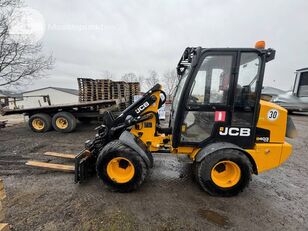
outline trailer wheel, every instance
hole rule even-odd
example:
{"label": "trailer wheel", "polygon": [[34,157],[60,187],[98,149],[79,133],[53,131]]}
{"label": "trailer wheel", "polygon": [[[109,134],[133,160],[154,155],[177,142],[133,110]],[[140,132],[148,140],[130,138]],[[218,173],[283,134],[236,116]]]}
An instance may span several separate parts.
{"label": "trailer wheel", "polygon": [[35,114],[31,116],[30,115],[29,122],[29,126],[33,132],[43,133],[49,131],[52,127],[51,117],[47,114],[43,113],[37,113],[39,114]]}
{"label": "trailer wheel", "polygon": [[231,149],[225,149],[223,150],[219,150],[206,156],[202,161],[195,164],[195,176],[197,181],[203,189],[211,195],[216,196],[222,196],[226,197],[230,196],[234,196],[243,191],[248,185],[251,178],[252,170],[252,166],[248,158],[244,154],[237,150]]}
{"label": "trailer wheel", "polygon": [[137,189],[143,182],[148,171],[148,169],[144,161],[140,156],[140,155],[126,145],[122,144],[118,139],[107,144],[103,149],[99,155],[97,161],[96,165],[96,169],[98,176],[105,184],[108,188],[114,191],[123,192],[129,192]]}
{"label": "trailer wheel", "polygon": [[52,125],[55,130],[59,132],[68,133],[73,131],[76,127],[76,119],[71,113],[67,112],[59,112],[53,116],[52,121]]}

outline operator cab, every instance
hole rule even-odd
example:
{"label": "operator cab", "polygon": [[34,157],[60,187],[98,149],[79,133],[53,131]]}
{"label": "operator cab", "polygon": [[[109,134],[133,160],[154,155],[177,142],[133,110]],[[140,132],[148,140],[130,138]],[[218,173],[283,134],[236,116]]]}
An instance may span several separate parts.
{"label": "operator cab", "polygon": [[196,146],[203,147],[207,144],[213,141],[225,141],[233,143],[245,148],[249,148],[253,146],[255,142],[255,135],[259,109],[259,103],[262,86],[265,63],[273,59],[276,51],[269,49],[261,49],[225,48],[209,49],[198,47],[196,48],[188,48],[185,50],[177,68],[179,83],[175,93],[171,112],[170,125],[173,129],[172,136],[172,144],[174,148],[181,146]]}

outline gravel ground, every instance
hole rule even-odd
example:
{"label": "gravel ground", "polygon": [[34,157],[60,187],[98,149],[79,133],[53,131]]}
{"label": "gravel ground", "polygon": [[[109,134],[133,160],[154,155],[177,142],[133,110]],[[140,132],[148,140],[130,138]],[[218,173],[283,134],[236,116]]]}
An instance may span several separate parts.
{"label": "gravel ground", "polygon": [[57,163],[71,163],[67,160],[61,160],[41,155],[47,151],[77,153],[82,149],[84,141],[94,136],[94,124],[78,126],[76,132],[69,134],[62,134],[52,131],[45,134],[37,134],[30,131],[24,123],[16,124],[0,131],[0,176],[4,181],[7,194],[6,205],[6,222],[12,224],[14,230],[173,230],[219,230],[223,229],[240,230],[308,230],[308,161],[307,154],[308,132],[308,116],[294,115],[293,118],[299,132],[299,137],[288,141],[294,145],[293,156],[281,167],[254,177],[248,189],[236,197],[228,198],[222,198],[212,197],[201,190],[193,180],[191,173],[191,165],[186,158],[172,155],[158,154],[154,156],[155,165],[146,181],[138,191],[126,194],[120,193],[114,193],[106,190],[95,176],[84,185],[73,184],[73,175],[68,173],[56,172],[33,168],[23,164],[28,160],[42,160]]}

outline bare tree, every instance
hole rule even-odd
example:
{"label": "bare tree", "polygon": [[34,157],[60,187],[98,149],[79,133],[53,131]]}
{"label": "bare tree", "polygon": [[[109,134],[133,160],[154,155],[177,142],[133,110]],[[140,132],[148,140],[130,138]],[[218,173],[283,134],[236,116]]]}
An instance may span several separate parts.
{"label": "bare tree", "polygon": [[137,81],[141,84],[145,83],[144,82],[144,78],[145,79],[143,75],[139,75],[137,79]]}
{"label": "bare tree", "polygon": [[47,57],[42,54],[42,44],[38,42],[34,43],[27,37],[19,36],[12,36],[10,33],[10,26],[14,19],[14,11],[22,4],[21,0],[0,0],[0,71],[0,86],[5,86],[25,84],[26,82],[43,76],[46,70],[51,69],[54,61],[51,55]]}
{"label": "bare tree", "polygon": [[166,92],[168,99],[171,99],[172,96],[176,87],[176,85],[178,81],[177,74],[175,70],[169,70],[164,72],[162,81],[163,83],[163,87]]}
{"label": "bare tree", "polygon": [[128,73],[125,73],[121,78],[123,81],[128,82],[138,82],[138,79],[136,74],[132,72]]}
{"label": "bare tree", "polygon": [[1,9],[3,7],[10,7],[8,6],[12,7],[12,6],[16,7],[21,5],[21,1],[19,0],[0,0],[0,5]]}
{"label": "bare tree", "polygon": [[148,77],[147,77],[144,79],[145,83],[145,84],[148,89],[152,87],[156,84],[159,83],[159,78],[158,73],[154,70],[150,70],[149,73]]}

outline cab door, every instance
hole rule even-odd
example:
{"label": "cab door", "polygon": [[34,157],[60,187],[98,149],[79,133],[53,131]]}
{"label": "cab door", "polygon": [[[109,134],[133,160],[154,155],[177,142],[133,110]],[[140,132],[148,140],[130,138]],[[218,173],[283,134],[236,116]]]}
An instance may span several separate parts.
{"label": "cab door", "polygon": [[181,129],[173,135],[173,144],[175,147],[179,145],[183,146],[200,145],[207,143],[215,136],[214,132],[219,125],[228,125],[231,121],[231,112],[233,103],[234,87],[231,83],[234,83],[235,76],[237,52],[207,52],[202,58],[201,56],[199,63],[191,75],[185,86],[185,92],[181,102],[182,108],[181,112],[177,114],[178,122],[176,127]]}

